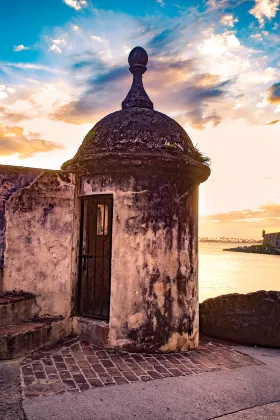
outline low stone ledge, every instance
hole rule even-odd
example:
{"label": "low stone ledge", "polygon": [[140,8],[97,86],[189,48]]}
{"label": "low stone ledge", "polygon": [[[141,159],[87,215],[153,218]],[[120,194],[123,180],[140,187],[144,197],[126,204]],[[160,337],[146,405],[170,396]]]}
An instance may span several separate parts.
{"label": "low stone ledge", "polygon": [[264,290],[246,294],[232,294],[224,295],[209,299],[200,304],[200,332],[208,336],[230,340],[241,344],[280,348],[280,292],[274,291],[262,291]]}
{"label": "low stone ledge", "polygon": [[86,339],[97,345],[102,345],[100,346],[108,347],[108,342],[109,326],[107,322],[81,316],[77,316],[73,318],[73,330],[74,334]]}

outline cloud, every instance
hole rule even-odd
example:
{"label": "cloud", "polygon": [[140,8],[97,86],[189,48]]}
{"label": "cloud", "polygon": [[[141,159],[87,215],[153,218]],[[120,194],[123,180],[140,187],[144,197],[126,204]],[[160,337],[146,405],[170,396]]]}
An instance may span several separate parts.
{"label": "cloud", "polygon": [[155,53],[162,50],[162,49],[168,45],[177,38],[177,33],[176,28],[171,28],[173,29],[166,29],[162,31],[157,34],[148,42],[147,47],[151,52]]}
{"label": "cloud", "polygon": [[179,91],[174,99],[174,103],[181,104],[181,109],[187,109],[187,112],[182,115],[175,116],[175,118],[183,124],[187,123],[191,125],[192,127],[200,130],[205,128],[206,124],[212,123],[215,128],[223,121],[223,117],[215,110],[217,103],[226,97],[228,85],[233,81],[231,80],[221,81],[219,76],[206,73],[191,77],[184,88]]}
{"label": "cloud", "polygon": [[234,24],[238,22],[238,19],[233,17],[233,15],[231,14],[226,14],[221,17],[220,22],[221,24],[232,28],[234,27]]}
{"label": "cloud", "polygon": [[[184,18],[172,20],[165,25],[161,21],[152,23],[149,19],[140,21],[133,18],[120,15],[118,19],[111,13],[98,13],[97,25],[94,24],[94,34],[91,27],[79,24],[80,30],[78,34],[71,29],[71,39],[66,43],[72,46],[69,58],[71,64],[69,80],[76,82],[70,102],[54,109],[50,116],[53,119],[75,124],[93,123],[108,113],[119,108],[128,91],[131,84],[131,75],[128,70],[127,55],[131,48],[139,43],[147,49],[149,56],[148,72],[144,76],[145,87],[158,110],[157,104],[161,104],[161,111],[170,113],[184,123],[189,122],[196,127],[202,128],[208,123],[218,124],[224,119],[212,105],[229,96],[228,92],[236,82],[235,73],[226,78],[220,73],[216,74],[215,70],[206,73],[205,69],[213,58],[210,49],[215,51],[218,58],[214,60],[216,65],[224,54],[228,54],[228,59],[236,64],[235,51],[243,51],[239,41],[234,32],[227,30],[223,34],[195,33],[196,23],[188,16],[191,21],[190,26]],[[122,34],[125,26],[127,33],[122,43],[116,41]],[[211,47],[205,44],[210,37],[212,43]],[[88,42],[89,38],[99,41],[94,43]],[[189,48],[186,39],[194,45]],[[227,63],[227,68],[232,69],[232,65]],[[111,29],[109,33],[106,29],[109,25]],[[182,58],[191,54],[191,58]],[[108,21],[109,15],[111,19],[110,25]],[[112,40],[111,33],[115,35]],[[81,40],[87,40],[86,44]],[[244,63],[243,58],[239,61]]]}
{"label": "cloud", "polygon": [[96,41],[101,42],[103,42],[103,39],[100,37],[93,35],[92,34],[91,38]]}
{"label": "cloud", "polygon": [[[68,102],[69,102],[69,96],[64,91],[66,85],[58,84],[57,85],[49,84],[37,85],[37,84],[31,87],[26,85],[22,86],[17,86],[17,89],[14,89],[9,86],[3,86],[2,88],[7,97],[2,102],[0,106],[0,120],[6,124],[16,124],[21,121],[28,121],[46,117],[54,107],[60,106]],[[1,86],[0,88],[0,94],[1,92]]]}
{"label": "cloud", "polygon": [[73,8],[78,11],[87,6],[87,0],[63,0],[66,5]]}
{"label": "cloud", "polygon": [[65,39],[61,38],[63,39],[53,39],[52,42],[56,45],[65,45],[66,43]]}
{"label": "cloud", "polygon": [[18,45],[14,45],[14,47],[13,51],[15,52],[19,52],[21,51],[30,49],[30,48],[25,46],[22,44]]}
{"label": "cloud", "polygon": [[241,4],[247,1],[248,0],[207,0],[206,2],[207,8],[213,11],[221,10],[222,9],[235,8]]}
{"label": "cloud", "polygon": [[259,21],[261,27],[263,27],[265,22],[265,18],[269,19],[270,20],[275,17],[278,10],[279,10],[280,0],[255,0],[255,6],[248,12],[251,14]]}
{"label": "cloud", "polygon": [[[233,80],[221,80],[219,76],[206,73],[197,74],[195,63],[191,60],[181,60],[168,62],[154,60],[149,67],[149,71],[145,80],[145,87],[149,94],[150,88],[162,104],[168,104],[169,110],[173,108],[174,112],[178,109],[186,111],[177,118],[186,121],[196,128],[204,128],[205,124],[212,122],[215,127],[223,120],[217,113],[206,110],[209,103],[218,101],[226,95],[227,87]],[[82,124],[89,121],[95,121],[106,113],[118,109],[128,90],[131,78],[127,65],[110,68],[106,68],[97,62],[98,71],[95,77],[89,76],[86,82],[86,88],[80,96],[59,108],[50,116],[54,119],[76,124]],[[93,65],[86,60],[75,62],[75,69],[83,69]],[[104,101],[104,97],[110,97],[110,103]],[[161,90],[163,82],[166,87],[165,91]],[[168,89],[169,84],[172,90]]]}
{"label": "cloud", "polygon": [[210,215],[205,215],[199,217],[202,222],[229,223],[256,223],[261,222],[264,226],[267,221],[280,225],[280,204],[274,203],[269,203],[263,205],[259,207],[255,210],[246,209],[237,211],[232,211],[225,213],[221,213]]}
{"label": "cloud", "polygon": [[[109,11],[97,11],[89,16],[83,16],[77,21],[72,21],[63,28],[58,28],[44,37],[45,47],[55,53],[55,57],[49,54],[49,60],[55,60],[53,67],[42,66],[34,68],[34,73],[39,70],[53,71],[54,75],[45,75],[51,80],[64,78],[68,100],[54,102],[48,116],[53,120],[76,124],[94,123],[110,112],[119,109],[131,85],[131,75],[128,70],[127,57],[129,51],[136,45],[141,45],[146,48],[149,55],[148,71],[144,76],[144,84],[146,90],[157,109],[168,114],[179,121],[183,125],[187,123],[198,129],[202,129],[211,124],[216,127],[223,122],[241,119],[253,124],[263,125],[275,119],[274,110],[268,100],[266,108],[259,105],[264,100],[265,92],[278,78],[279,71],[270,64],[263,51],[255,50],[247,46],[248,36],[245,41],[232,28],[235,18],[227,9],[228,4],[235,5],[234,1],[219,1],[212,3],[213,10],[204,13],[196,9],[182,11],[179,17],[166,19],[160,13],[156,16],[139,18]],[[15,63],[20,70],[28,70],[30,63]],[[20,117],[27,113],[20,109],[18,113]],[[79,30],[73,30],[73,24],[78,24]],[[225,27],[219,24],[220,18]],[[227,11],[221,12],[220,6]],[[18,121],[9,119],[9,123]]]}
{"label": "cloud", "polygon": [[238,50],[241,45],[239,40],[236,36],[234,32],[230,31],[227,31],[221,34],[209,33],[198,46],[201,53],[205,55],[210,55],[214,57],[220,57],[226,55],[229,51],[233,50]]}
{"label": "cloud", "polygon": [[24,120],[28,120],[32,119],[32,116],[26,113],[22,113],[9,111],[8,107],[0,106],[0,117],[6,121],[7,121],[10,123],[17,123]]}
{"label": "cloud", "polygon": [[[53,119],[75,124],[83,124],[102,117],[106,113],[115,110],[116,107],[120,109],[121,98],[124,98],[124,84],[119,82],[129,78],[128,66],[122,66],[110,69],[103,68],[95,77],[89,76],[86,82],[86,89],[79,97],[60,107],[58,107],[56,111],[49,116]],[[78,62],[78,68],[90,66],[89,62]],[[110,103],[104,101],[104,97],[110,95]],[[122,97],[120,94],[120,90],[123,91]],[[122,86],[119,90],[117,86]]]}
{"label": "cloud", "polygon": [[250,38],[260,41],[263,41],[262,35],[259,33],[255,34],[250,35]]}
{"label": "cloud", "polygon": [[209,115],[203,116],[203,114],[202,109],[196,109],[185,114],[186,119],[189,124],[194,128],[199,129],[204,129],[206,124],[211,123],[215,127],[219,125],[222,121],[222,120],[221,116],[220,116],[215,113]]}
{"label": "cloud", "polygon": [[[260,94],[264,92],[262,84],[271,82],[275,76],[274,68],[264,67],[263,55],[259,58],[253,50],[243,45],[234,31],[226,29],[218,34],[205,22],[200,23],[201,27],[197,32],[197,22],[177,19],[159,27],[147,21],[142,23],[141,31],[136,22],[132,26],[129,45],[133,46],[138,44],[138,33],[144,33],[142,45],[147,49],[149,56],[148,72],[144,76],[144,85],[156,108],[168,113],[182,124],[187,123],[200,130],[210,123],[216,126],[226,119],[245,119],[254,124],[258,123],[262,124],[273,117],[264,114],[262,118],[256,117],[256,104],[260,102]],[[115,51],[121,52],[121,47],[114,45],[114,41],[108,37],[108,32],[96,27],[91,37],[97,37],[105,41],[87,45],[87,50],[77,49],[84,44],[71,41],[73,45],[77,45],[75,52],[70,58],[72,62],[70,79],[77,81],[76,89],[69,103],[53,110],[50,118],[76,124],[93,123],[108,113],[120,108],[120,104],[128,92],[131,80],[127,64],[128,39],[124,42],[125,54],[115,55]],[[104,29],[108,23],[103,14],[99,19],[99,23]],[[88,29],[83,35],[81,30],[78,37],[89,37]],[[113,23],[112,32],[117,34],[120,28],[115,28]],[[121,20],[114,19],[119,25]],[[122,26],[130,27],[130,23]]]}
{"label": "cloud", "polygon": [[15,89],[10,86],[4,85],[0,85],[0,99],[4,100],[5,99],[11,97],[13,97],[14,92],[15,94]]}
{"label": "cloud", "polygon": [[274,125],[280,122],[280,120],[275,120],[270,122],[269,122],[264,125]]}
{"label": "cloud", "polygon": [[49,152],[58,149],[63,149],[63,146],[54,143],[50,141],[41,139],[40,134],[36,133],[29,133],[28,135],[24,134],[24,131],[22,127],[14,126],[6,126],[0,123],[0,154],[3,156],[10,156],[18,153],[20,159],[31,157],[39,153],[45,152]]}
{"label": "cloud", "polygon": [[9,62],[0,62],[0,67],[5,70],[5,67],[16,68],[22,70],[27,70],[44,71],[52,73],[60,73],[60,74],[64,73],[63,71],[54,67],[43,65],[31,63],[10,62]]}
{"label": "cloud", "polygon": [[206,5],[207,5],[209,9],[216,10],[223,8],[228,5],[229,1],[230,0],[207,0]]}
{"label": "cloud", "polygon": [[187,102],[191,104],[192,103],[200,103],[204,101],[208,101],[212,99],[216,99],[221,97],[225,95],[227,85],[232,81],[230,80],[221,81],[219,76],[207,73],[206,73],[193,77],[188,86],[186,87],[185,92],[187,96]]}
{"label": "cloud", "polygon": [[54,44],[52,44],[49,49],[51,51],[53,51],[58,53],[62,53],[62,51],[58,45]]}
{"label": "cloud", "polygon": [[48,51],[50,51],[61,54],[63,49],[65,51],[67,48],[68,35],[67,33],[63,35],[65,36],[57,36],[56,38],[52,38],[47,36],[45,36],[45,40],[47,41],[48,45]]}
{"label": "cloud", "polygon": [[278,82],[271,86],[268,90],[268,98],[267,98],[269,102],[273,104],[276,103],[280,103],[280,82]]}

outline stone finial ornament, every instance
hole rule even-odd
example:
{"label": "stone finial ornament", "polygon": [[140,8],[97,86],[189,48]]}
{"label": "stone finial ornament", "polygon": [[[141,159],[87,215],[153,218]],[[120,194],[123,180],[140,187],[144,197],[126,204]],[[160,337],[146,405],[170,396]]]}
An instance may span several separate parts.
{"label": "stone finial ornament", "polygon": [[129,69],[133,76],[133,81],[132,86],[124,101],[122,103],[122,109],[135,108],[135,107],[153,109],[153,104],[146,92],[143,85],[142,76],[147,70],[148,56],[147,52],[143,48],[138,46],[133,49],[130,53],[128,59],[129,65],[130,65]]}
{"label": "stone finial ornament", "polygon": [[146,68],[148,61],[148,55],[146,51],[141,47],[135,47],[130,53],[128,59],[129,64],[131,73],[133,73],[134,72],[136,68],[142,68],[142,73],[143,73],[148,69]]}

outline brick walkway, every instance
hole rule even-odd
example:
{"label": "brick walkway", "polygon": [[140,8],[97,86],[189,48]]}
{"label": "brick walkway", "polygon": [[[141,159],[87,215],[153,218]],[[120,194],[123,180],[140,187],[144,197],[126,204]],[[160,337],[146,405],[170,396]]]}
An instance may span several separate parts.
{"label": "brick walkway", "polygon": [[229,346],[207,340],[203,340],[198,350],[189,351],[183,354],[139,354],[106,350],[78,338],[71,338],[51,348],[41,350],[24,359],[21,363],[21,380],[23,396],[27,398],[52,395],[68,392],[79,392],[92,388],[123,384],[142,381],[147,381],[169,377],[194,375],[219,370],[225,370],[260,364],[262,363],[253,359],[249,356],[241,353]]}

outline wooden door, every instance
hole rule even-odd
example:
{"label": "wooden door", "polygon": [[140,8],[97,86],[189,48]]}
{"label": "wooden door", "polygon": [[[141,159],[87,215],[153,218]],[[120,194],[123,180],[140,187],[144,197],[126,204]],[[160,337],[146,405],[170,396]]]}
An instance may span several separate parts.
{"label": "wooden door", "polygon": [[79,278],[80,288],[80,313],[84,315],[107,320],[109,319],[110,299],[111,267],[112,227],[113,197],[108,195],[100,195],[82,199],[82,207],[80,261],[80,274]]}

